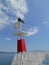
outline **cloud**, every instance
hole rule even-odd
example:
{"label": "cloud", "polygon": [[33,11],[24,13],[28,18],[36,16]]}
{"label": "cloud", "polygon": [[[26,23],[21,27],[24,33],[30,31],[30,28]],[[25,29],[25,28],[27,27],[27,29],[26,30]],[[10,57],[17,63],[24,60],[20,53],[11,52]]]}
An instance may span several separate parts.
{"label": "cloud", "polygon": [[32,30],[32,28],[26,33],[28,33],[27,36],[29,36],[37,34],[39,32],[39,28],[38,27],[34,27]]}
{"label": "cloud", "polygon": [[20,18],[24,19],[27,12],[28,12],[28,8],[27,5],[26,0],[0,0],[0,29],[3,29],[6,25],[10,25],[12,23],[16,22],[16,18],[18,17],[22,17]]}
{"label": "cloud", "polygon": [[8,41],[11,39],[7,37],[7,38],[4,39]]}
{"label": "cloud", "polygon": [[8,17],[5,13],[1,12],[0,15],[0,30],[1,30],[5,27],[7,27],[5,26],[10,24],[10,21],[8,21]]}

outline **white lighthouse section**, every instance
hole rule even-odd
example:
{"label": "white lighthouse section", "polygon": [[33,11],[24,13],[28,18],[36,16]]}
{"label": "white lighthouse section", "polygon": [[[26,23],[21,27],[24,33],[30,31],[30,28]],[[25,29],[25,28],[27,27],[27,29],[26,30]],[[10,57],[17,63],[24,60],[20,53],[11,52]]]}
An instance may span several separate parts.
{"label": "white lighthouse section", "polygon": [[22,54],[20,53],[17,54],[17,52],[13,60],[11,65],[49,65],[49,52],[27,52]]}
{"label": "white lighthouse section", "polygon": [[27,65],[27,56],[26,52],[20,53],[22,52],[20,52],[16,54],[13,60],[11,65]]}

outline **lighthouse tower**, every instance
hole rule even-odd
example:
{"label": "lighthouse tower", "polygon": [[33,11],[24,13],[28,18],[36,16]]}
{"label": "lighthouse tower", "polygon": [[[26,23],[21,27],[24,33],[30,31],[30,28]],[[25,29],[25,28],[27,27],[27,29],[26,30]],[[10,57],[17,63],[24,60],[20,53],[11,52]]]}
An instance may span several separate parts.
{"label": "lighthouse tower", "polygon": [[27,32],[26,32],[22,30],[22,25],[25,24],[24,21],[19,18],[18,17],[18,21],[19,22],[15,23],[15,28],[19,31],[13,34],[16,36],[17,36],[18,40],[17,38],[17,52],[26,52],[26,46],[25,39],[23,37],[27,35]]}
{"label": "lighthouse tower", "polygon": [[16,23],[15,22],[15,27],[17,31],[17,32],[13,34],[16,36],[17,36],[17,56],[15,56],[14,61],[16,60],[17,61],[11,64],[14,65],[26,65],[26,56],[27,58],[26,53],[27,49],[26,51],[26,45],[24,37],[25,36],[27,35],[27,32],[23,30],[22,29],[22,25],[25,24],[24,21],[19,18],[18,19]]}

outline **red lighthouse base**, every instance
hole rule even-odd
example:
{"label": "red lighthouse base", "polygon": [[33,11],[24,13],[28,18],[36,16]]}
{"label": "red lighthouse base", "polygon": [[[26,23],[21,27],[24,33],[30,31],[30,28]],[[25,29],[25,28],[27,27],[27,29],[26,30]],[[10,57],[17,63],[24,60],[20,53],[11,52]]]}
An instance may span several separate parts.
{"label": "red lighthouse base", "polygon": [[24,52],[25,51],[26,53],[26,47],[25,40],[23,39],[19,39],[21,40],[17,40],[17,52]]}

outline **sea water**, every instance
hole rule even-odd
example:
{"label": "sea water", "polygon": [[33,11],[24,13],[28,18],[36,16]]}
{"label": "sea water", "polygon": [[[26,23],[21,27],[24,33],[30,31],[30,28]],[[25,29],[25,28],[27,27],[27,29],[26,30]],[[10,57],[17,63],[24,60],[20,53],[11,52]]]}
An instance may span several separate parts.
{"label": "sea water", "polygon": [[0,65],[11,65],[13,58],[15,54],[14,52],[9,52],[11,53],[7,52],[0,52]]}

